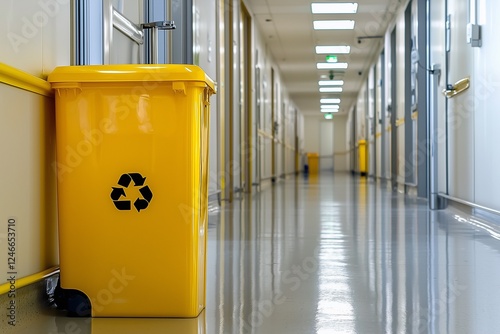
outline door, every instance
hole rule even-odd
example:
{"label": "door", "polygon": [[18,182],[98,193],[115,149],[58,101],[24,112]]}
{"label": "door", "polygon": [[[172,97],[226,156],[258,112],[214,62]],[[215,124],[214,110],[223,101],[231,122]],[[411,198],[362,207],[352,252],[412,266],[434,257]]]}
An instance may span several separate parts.
{"label": "door", "polygon": [[252,135],[252,128],[253,122],[252,111],[251,80],[251,16],[243,3],[241,3],[240,18],[240,105],[240,147],[242,148],[240,160],[241,164],[241,177],[240,181],[244,190],[248,192],[252,192],[252,164],[253,158]]}
{"label": "door", "polygon": [[[498,40],[498,26],[494,24],[488,24],[496,21],[500,8],[500,2],[493,0],[477,1],[477,8],[471,10],[470,22],[481,25],[482,47],[474,49],[474,75],[471,82],[471,93],[475,98],[474,108],[475,158],[474,172],[475,176],[475,203],[500,211],[500,204],[498,200],[500,193],[500,177],[498,170],[500,163],[500,153],[496,148],[500,142],[500,133],[499,129],[500,117],[498,110],[500,110],[500,103],[497,97],[499,89],[500,66],[498,62],[499,47]],[[474,1],[471,2],[474,7]]]}
{"label": "door", "polygon": [[392,190],[397,187],[398,168],[398,141],[397,137],[398,133],[397,128],[398,107],[397,90],[398,86],[397,77],[397,49],[396,45],[397,41],[396,36],[396,29],[395,27],[391,33],[390,44],[390,88],[388,110],[388,114],[390,121],[390,162],[390,170],[389,174],[391,177]]}
{"label": "door", "polygon": [[386,118],[383,116],[385,108],[384,107],[383,95],[384,87],[384,53],[383,50],[378,59],[376,66],[375,84],[376,88],[375,87],[376,92],[375,96],[376,104],[375,113],[376,123],[375,127],[376,147],[376,167],[375,165],[376,173],[378,178],[384,178],[385,176],[383,172],[385,168],[385,126],[385,121],[381,122]]}
{"label": "door", "polygon": [[[144,31],[140,24],[155,21],[168,21],[166,3],[162,0],[104,0],[100,1],[78,0],[75,3],[76,20],[75,49],[75,65],[104,64],[131,64],[153,62],[150,52],[150,31]],[[169,62],[167,39],[169,32],[161,31],[158,34],[158,55],[156,62],[162,63]]]}
{"label": "door", "polygon": [[375,93],[375,66],[372,66],[370,69],[367,81],[367,88],[368,86],[367,95],[367,99],[368,107],[367,111],[368,149],[368,175],[376,178],[376,161],[378,160],[376,152],[376,125],[375,110],[376,106]]}
{"label": "door", "polygon": [[320,145],[319,156],[319,171],[333,171],[334,167],[333,155],[334,153],[334,124],[332,120],[320,120],[320,126],[319,141]]}
{"label": "door", "polygon": [[272,182],[276,182],[277,158],[277,134],[278,130],[277,115],[278,103],[277,90],[278,92],[277,84],[275,78],[275,72],[273,67],[271,70],[271,85],[272,89],[271,94],[271,104],[272,102],[271,111],[271,122],[272,132],[271,155],[271,178]]}
{"label": "door", "polygon": [[[446,142],[440,143],[439,152],[445,152],[446,161],[439,161],[440,190],[454,197],[473,202],[474,198],[474,119],[473,115],[474,105],[473,90],[467,90],[462,93],[444,100],[444,111],[445,119],[441,119],[440,128],[446,130]],[[468,6],[464,5],[462,1],[455,0],[446,2],[445,6],[444,25],[445,29],[444,36],[445,53],[444,64],[444,72],[440,82],[443,90],[456,82],[465,78],[473,79],[473,50],[466,41],[466,26],[469,21],[468,14]]]}

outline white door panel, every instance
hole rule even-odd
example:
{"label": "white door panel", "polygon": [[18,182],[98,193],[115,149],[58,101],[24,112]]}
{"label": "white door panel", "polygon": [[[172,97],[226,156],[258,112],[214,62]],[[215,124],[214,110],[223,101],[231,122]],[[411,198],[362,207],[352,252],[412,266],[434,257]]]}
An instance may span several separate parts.
{"label": "white door panel", "polygon": [[319,144],[320,152],[319,151],[320,158],[320,162],[319,169],[322,171],[333,171],[333,164],[334,142],[334,123],[331,121],[321,121],[320,126],[319,140]]}
{"label": "white door panel", "polygon": [[496,0],[478,0],[478,23],[482,28],[482,47],[474,49],[474,80],[470,86],[475,98],[474,106],[475,146],[475,199],[477,203],[500,211],[500,204],[498,200],[500,193],[500,175],[498,171],[500,164],[500,153],[496,148],[500,142],[500,133],[499,129],[500,123],[500,103],[497,97],[500,86],[500,66],[498,62],[498,56],[500,49],[498,41],[498,26],[494,24],[497,19],[500,8],[500,3]]}
{"label": "white door panel", "polygon": [[[103,34],[104,38],[103,42],[104,48],[104,64],[130,64],[143,62],[143,44],[137,40],[134,40],[118,30],[116,22],[118,21],[115,11],[122,15],[127,20],[134,24],[142,34],[142,29],[139,28],[141,23],[144,23],[144,0],[103,0],[103,19],[104,25]],[[137,37],[140,35],[136,33]]]}
{"label": "white door panel", "polygon": [[[449,195],[469,201],[474,201],[473,193],[474,189],[474,119],[473,115],[474,105],[473,90],[468,90],[448,100],[448,173]],[[448,1],[448,11],[450,19],[450,53],[448,67],[448,84],[452,84],[461,79],[469,77],[473,80],[473,57],[472,48],[466,42],[466,26],[469,21],[466,5],[461,1]]]}

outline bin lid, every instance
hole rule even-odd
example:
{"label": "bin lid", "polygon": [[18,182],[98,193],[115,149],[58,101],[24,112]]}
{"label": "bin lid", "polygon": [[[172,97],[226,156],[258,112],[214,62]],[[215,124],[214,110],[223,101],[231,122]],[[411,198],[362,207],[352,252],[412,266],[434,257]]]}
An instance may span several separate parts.
{"label": "bin lid", "polygon": [[122,65],[98,65],[66,66],[58,67],[49,75],[47,80],[52,83],[85,83],[108,82],[140,82],[144,81],[157,82],[205,82],[215,93],[215,83],[201,68],[195,65],[179,64],[126,64]]}
{"label": "bin lid", "polygon": [[319,154],[315,152],[310,152],[312,153],[308,153],[307,156],[310,157],[319,157]]}

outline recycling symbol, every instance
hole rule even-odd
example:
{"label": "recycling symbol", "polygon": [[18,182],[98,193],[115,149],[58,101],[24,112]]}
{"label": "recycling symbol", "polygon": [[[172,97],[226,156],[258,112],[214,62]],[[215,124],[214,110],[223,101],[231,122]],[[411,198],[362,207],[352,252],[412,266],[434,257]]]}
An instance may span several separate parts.
{"label": "recycling symbol", "polygon": [[119,210],[131,210],[132,201],[127,198],[126,190],[131,184],[133,181],[133,186],[131,187],[136,187],[143,198],[139,197],[134,200],[134,206],[138,212],[147,208],[152,199],[153,195],[149,187],[145,183],[146,177],[144,177],[138,173],[127,173],[120,176],[118,183],[119,187],[112,187],[111,198],[115,206]]}

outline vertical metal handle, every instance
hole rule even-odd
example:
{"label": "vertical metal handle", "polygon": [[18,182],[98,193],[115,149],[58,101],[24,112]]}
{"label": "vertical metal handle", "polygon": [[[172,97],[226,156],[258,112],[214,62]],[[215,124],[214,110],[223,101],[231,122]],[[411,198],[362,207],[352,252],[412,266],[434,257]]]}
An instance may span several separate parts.
{"label": "vertical metal handle", "polygon": [[438,106],[437,102],[438,98],[438,83],[441,72],[441,68],[440,64],[433,64],[430,71],[431,75],[430,85],[429,126],[430,159],[430,187],[429,206],[431,210],[435,210],[439,209],[438,184],[438,111]]}
{"label": "vertical metal handle", "polygon": [[151,29],[150,51],[150,55],[149,64],[158,64],[158,46],[159,42],[158,37],[158,30],[171,30],[176,29],[176,25],[175,25],[174,21],[155,21],[157,22],[146,23],[141,25],[142,29]]}

